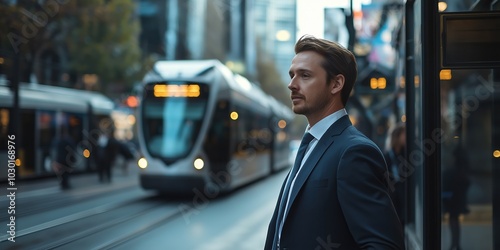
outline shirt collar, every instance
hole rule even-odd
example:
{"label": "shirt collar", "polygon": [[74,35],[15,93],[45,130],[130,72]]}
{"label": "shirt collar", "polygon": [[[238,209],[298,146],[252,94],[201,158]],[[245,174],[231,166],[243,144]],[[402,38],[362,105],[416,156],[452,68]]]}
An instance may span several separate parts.
{"label": "shirt collar", "polygon": [[312,127],[311,128],[308,124],[305,132],[309,132],[312,136],[313,135],[316,140],[320,140],[321,138],[331,125],[345,115],[347,115],[347,111],[343,108],[327,116],[322,119]]}

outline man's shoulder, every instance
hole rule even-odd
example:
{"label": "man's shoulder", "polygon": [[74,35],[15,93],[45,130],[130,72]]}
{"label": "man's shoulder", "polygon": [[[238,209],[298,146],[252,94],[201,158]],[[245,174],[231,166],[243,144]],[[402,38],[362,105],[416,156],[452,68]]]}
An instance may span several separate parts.
{"label": "man's shoulder", "polygon": [[347,141],[346,146],[351,147],[361,147],[374,148],[380,151],[381,151],[377,144],[363,133],[353,126],[349,126],[343,133]]}
{"label": "man's shoulder", "polygon": [[347,136],[360,141],[371,141],[365,134],[358,130],[355,126],[351,125],[352,126],[349,126],[345,129],[343,134],[344,134]]}

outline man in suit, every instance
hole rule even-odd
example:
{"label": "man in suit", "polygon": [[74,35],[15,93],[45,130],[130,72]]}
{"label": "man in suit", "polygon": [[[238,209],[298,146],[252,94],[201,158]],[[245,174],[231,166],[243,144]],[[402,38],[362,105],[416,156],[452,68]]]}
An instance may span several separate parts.
{"label": "man in suit", "polygon": [[305,133],[312,135],[312,140],[307,144],[304,157],[300,160],[300,149],[294,166],[285,180],[279,196],[275,211],[269,225],[265,249],[350,249],[404,249],[404,238],[399,220],[389,195],[387,167],[381,150],[369,139],[353,127],[345,109],[346,104],[357,76],[357,67],[355,58],[351,52],[334,42],[309,36],[303,36],[296,44],[294,57],[289,71],[291,79],[289,85],[294,113],[305,115],[309,123]]}

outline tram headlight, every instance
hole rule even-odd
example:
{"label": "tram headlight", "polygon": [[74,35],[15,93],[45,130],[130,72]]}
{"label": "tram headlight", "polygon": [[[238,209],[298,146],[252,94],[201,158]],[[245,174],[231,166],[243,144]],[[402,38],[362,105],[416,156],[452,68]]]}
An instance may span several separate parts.
{"label": "tram headlight", "polygon": [[139,167],[139,168],[144,169],[146,168],[148,164],[147,160],[143,157],[141,157],[138,161],[137,163]]}
{"label": "tram headlight", "polygon": [[199,158],[198,158],[194,160],[193,165],[195,169],[199,170],[203,169],[204,165],[204,163],[203,159]]}

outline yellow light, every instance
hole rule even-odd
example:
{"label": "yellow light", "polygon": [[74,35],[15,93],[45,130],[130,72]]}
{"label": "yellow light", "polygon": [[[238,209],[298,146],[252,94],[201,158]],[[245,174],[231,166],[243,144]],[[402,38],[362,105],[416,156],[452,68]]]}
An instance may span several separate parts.
{"label": "yellow light", "polygon": [[355,126],[357,125],[357,121],[358,121],[356,117],[354,116],[349,115],[349,118],[352,124]]}
{"label": "yellow light", "polygon": [[232,120],[237,120],[239,116],[237,112],[236,111],[232,111],[234,112],[231,112],[230,117]]}
{"label": "yellow light", "polygon": [[376,78],[371,78],[370,81],[370,88],[373,89],[377,89],[378,83],[378,82]]}
{"label": "yellow light", "polygon": [[85,158],[89,158],[90,156],[90,151],[88,149],[84,149],[83,151],[83,155]]}
{"label": "yellow light", "polygon": [[415,75],[414,78],[414,85],[415,87],[419,87],[420,81],[419,75]]}
{"label": "yellow light", "polygon": [[9,110],[7,109],[0,109],[0,124],[6,128],[7,128],[8,125],[7,125],[9,121]]}
{"label": "yellow light", "polygon": [[280,120],[278,123],[278,127],[282,129],[286,127],[287,124],[285,120]]}
{"label": "yellow light", "polygon": [[20,159],[16,159],[15,161],[15,165],[18,167],[21,166],[21,162],[22,163]]}
{"label": "yellow light", "polygon": [[439,12],[442,12],[446,10],[447,8],[447,3],[445,2],[440,1],[439,3],[438,1],[438,8]]}
{"label": "yellow light", "polygon": [[130,125],[134,125],[136,121],[136,119],[134,115],[131,114],[127,116],[127,120]]}
{"label": "yellow light", "polygon": [[3,64],[4,62],[4,58],[0,57],[0,64]]}
{"label": "yellow light", "polygon": [[98,81],[99,77],[95,74],[84,74],[82,79],[85,85],[89,85],[90,86],[95,85]]}
{"label": "yellow light", "polygon": [[382,77],[378,78],[370,78],[370,88],[373,89],[385,89],[387,85],[387,81],[386,78]]}
{"label": "yellow light", "polygon": [[496,149],[498,150],[494,150],[493,152],[493,156],[496,158],[500,158],[500,150]]}
{"label": "yellow light", "polygon": [[291,37],[290,32],[286,30],[279,30],[276,34],[276,39],[279,41],[289,41]]}
{"label": "yellow light", "polygon": [[143,157],[141,157],[138,161],[137,163],[139,167],[139,168],[144,169],[146,168],[148,164],[147,160]]}
{"label": "yellow light", "polygon": [[400,88],[405,88],[405,77],[401,76],[400,79]]}
{"label": "yellow light", "polygon": [[188,85],[155,85],[154,88],[154,96],[157,97],[199,97],[200,95],[200,86],[196,84],[190,84]]}
{"label": "yellow light", "polygon": [[385,89],[387,84],[386,78],[382,77],[380,78],[378,78],[377,83],[378,83],[377,85],[378,89]]}
{"label": "yellow light", "polygon": [[404,122],[406,122],[406,115],[402,115],[401,117],[401,121]]}
{"label": "yellow light", "polygon": [[285,140],[287,136],[287,134],[283,131],[279,131],[277,135],[277,140],[280,141],[280,142]]}
{"label": "yellow light", "polygon": [[452,78],[452,73],[450,69],[442,69],[440,72],[440,80],[451,80]]}
{"label": "yellow light", "polygon": [[242,62],[238,61],[227,61],[225,64],[231,71],[237,73],[241,74],[245,72],[245,66]]}
{"label": "yellow light", "polygon": [[194,168],[198,170],[199,170],[203,169],[204,165],[204,161],[200,158],[197,158],[193,163]]}

